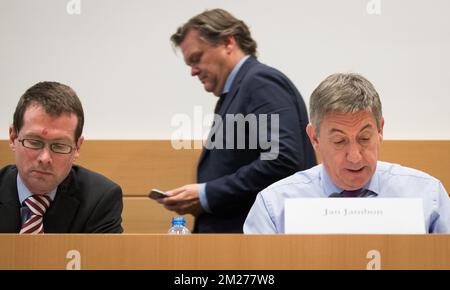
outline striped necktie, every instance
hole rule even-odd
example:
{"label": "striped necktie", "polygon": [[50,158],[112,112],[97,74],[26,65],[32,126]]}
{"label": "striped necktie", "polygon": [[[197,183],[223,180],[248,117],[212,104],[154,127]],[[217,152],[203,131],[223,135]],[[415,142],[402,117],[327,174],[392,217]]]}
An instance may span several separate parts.
{"label": "striped necktie", "polygon": [[43,217],[47,209],[49,208],[51,200],[49,196],[45,195],[32,195],[23,202],[29,208],[31,212],[31,216],[26,220],[21,229],[20,234],[37,234],[44,233],[43,222]]}

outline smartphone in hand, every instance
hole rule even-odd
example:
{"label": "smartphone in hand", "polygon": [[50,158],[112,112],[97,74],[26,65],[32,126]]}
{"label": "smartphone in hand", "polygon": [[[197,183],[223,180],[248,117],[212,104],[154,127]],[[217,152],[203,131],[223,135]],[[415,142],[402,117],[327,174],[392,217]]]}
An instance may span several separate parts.
{"label": "smartphone in hand", "polygon": [[166,193],[160,190],[156,189],[152,189],[150,193],[149,192],[148,197],[155,200],[161,198],[167,197]]}

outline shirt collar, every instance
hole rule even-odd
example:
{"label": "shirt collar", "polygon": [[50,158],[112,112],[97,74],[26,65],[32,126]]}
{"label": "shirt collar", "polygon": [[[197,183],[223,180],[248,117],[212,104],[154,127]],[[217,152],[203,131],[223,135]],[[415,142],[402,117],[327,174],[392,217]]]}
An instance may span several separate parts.
{"label": "shirt collar", "polygon": [[235,66],[229,75],[224,86],[224,88],[222,94],[228,93],[230,90],[232,84],[236,76],[243,64],[250,56],[251,55],[247,55],[242,58],[241,59]]}
{"label": "shirt collar", "polygon": [[[33,195],[26,186],[23,182],[21,178],[20,179],[20,174],[17,174],[17,187],[19,198],[20,204],[22,205],[25,200],[29,197]],[[56,188],[48,193],[47,194],[51,199],[53,201],[55,197],[57,190],[57,186]]]}
{"label": "shirt collar", "polygon": [[[335,193],[339,193],[343,191],[344,190],[335,185],[329,176],[325,168],[322,163],[321,168],[321,175],[322,187],[324,190],[324,197],[328,197],[332,194]],[[377,170],[376,169],[375,173],[366,185],[363,186],[364,189],[367,189],[378,195],[380,191],[379,190],[379,178]]]}

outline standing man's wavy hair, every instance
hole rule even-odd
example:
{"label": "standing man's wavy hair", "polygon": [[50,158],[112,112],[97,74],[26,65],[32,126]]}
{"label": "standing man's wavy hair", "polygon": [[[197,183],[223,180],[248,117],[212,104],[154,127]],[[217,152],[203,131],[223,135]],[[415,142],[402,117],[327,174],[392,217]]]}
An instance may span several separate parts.
{"label": "standing man's wavy hair", "polygon": [[171,40],[174,46],[177,47],[181,44],[189,31],[193,29],[198,30],[201,38],[206,41],[214,45],[221,43],[227,36],[233,36],[241,49],[245,54],[255,57],[257,56],[257,43],[252,39],[250,31],[247,25],[243,21],[236,18],[228,12],[222,9],[214,9],[212,10],[208,10],[192,18],[186,23],[177,29],[176,33],[171,36]]}

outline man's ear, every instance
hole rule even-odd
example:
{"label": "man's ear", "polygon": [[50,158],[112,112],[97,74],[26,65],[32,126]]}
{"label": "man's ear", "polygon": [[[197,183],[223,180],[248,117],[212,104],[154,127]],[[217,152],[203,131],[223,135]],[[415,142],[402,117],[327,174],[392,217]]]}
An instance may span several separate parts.
{"label": "man's ear", "polygon": [[318,145],[319,141],[318,142],[318,137],[315,132],[313,125],[310,123],[309,123],[306,128],[306,131],[310,140],[311,143],[317,152],[318,149]]}
{"label": "man's ear", "polygon": [[74,160],[78,158],[80,154],[80,152],[81,146],[84,140],[84,137],[82,136],[80,136],[76,145],[74,156]]}
{"label": "man's ear", "polygon": [[384,122],[384,118],[382,117],[380,121],[380,128],[379,128],[378,133],[380,140],[379,138],[380,144],[383,140],[383,136]]}
{"label": "man's ear", "polygon": [[227,50],[227,53],[230,53],[235,50],[235,49],[237,45],[236,38],[235,40],[234,36],[230,35],[231,36],[226,36],[223,41],[224,41],[224,44]]}
{"label": "man's ear", "polygon": [[15,144],[14,142],[17,137],[15,131],[15,130],[12,125],[11,127],[10,125],[9,130],[9,146],[14,153],[15,149]]}

